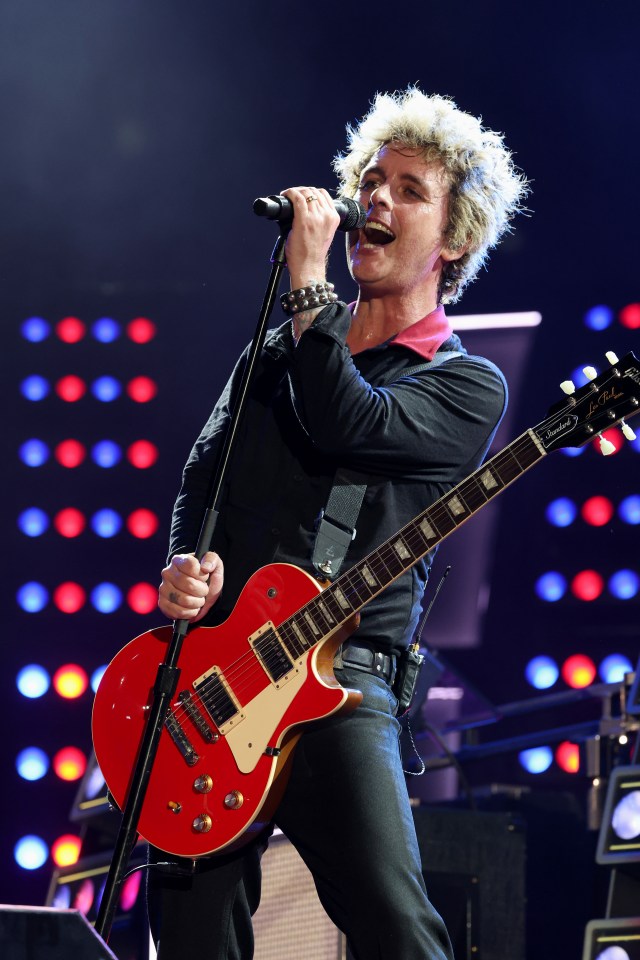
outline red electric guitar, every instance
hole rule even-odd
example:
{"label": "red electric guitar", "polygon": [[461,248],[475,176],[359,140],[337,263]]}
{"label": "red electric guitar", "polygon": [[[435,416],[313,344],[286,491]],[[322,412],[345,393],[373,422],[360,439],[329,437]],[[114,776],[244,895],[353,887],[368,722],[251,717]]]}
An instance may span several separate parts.
{"label": "red electric guitar", "polygon": [[[324,588],[312,577],[293,565],[272,564],[258,570],[246,584],[229,619],[217,627],[195,627],[185,638],[181,656],[179,685],[165,721],[138,826],[144,839],[172,854],[194,859],[238,847],[269,822],[286,783],[288,763],[305,724],[354,708],[361,698],[360,692],[341,688],[332,672],[334,652],[355,628],[359,610],[484,505],[552,450],[583,445],[618,422],[629,440],[635,436],[623,419],[637,413],[640,401],[640,365],[632,352],[620,360],[608,353],[609,368],[601,374],[586,370],[592,381],[575,392],[570,381],[562,385],[567,397],[551,408],[546,419],[516,439],[375,550]],[[129,643],[111,662],[98,688],[93,711],[93,737],[96,756],[112,796],[123,809],[151,698],[151,691],[173,629],[168,625],[146,632]],[[614,449],[601,437],[602,453]]]}

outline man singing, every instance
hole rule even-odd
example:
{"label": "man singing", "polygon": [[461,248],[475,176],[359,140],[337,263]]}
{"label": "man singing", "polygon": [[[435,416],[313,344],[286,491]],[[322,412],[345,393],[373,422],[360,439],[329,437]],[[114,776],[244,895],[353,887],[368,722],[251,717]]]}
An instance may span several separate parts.
{"label": "man singing", "polygon": [[[340,220],[328,191],[307,185],[283,191],[295,211],[285,247],[291,289],[282,298],[286,320],[267,335],[230,468],[213,543],[200,562],[194,555],[209,486],[246,358],[241,358],[188,458],[173,516],[169,564],[163,571],[158,604],[166,617],[213,625],[227,619],[245,582],[259,567],[275,561],[294,564],[317,576],[311,561],[319,518],[328,503],[337,469],[352,471],[366,488],[343,570],[358,562],[481,464],[506,406],[506,387],[501,373],[487,360],[469,356],[448,323],[443,304],[457,301],[519,209],[527,187],[502,139],[447,99],[410,88],[401,93],[377,96],[368,115],[349,134],[348,150],[334,160],[342,196],[358,199],[368,212],[365,226],[348,234],[348,262],[359,293],[350,307],[338,299],[327,276],[327,256]],[[393,680],[416,627],[432,557],[429,552],[363,608],[360,626],[336,657],[335,676],[343,686],[363,691],[362,703],[350,714],[329,719],[304,732],[295,751],[290,778],[274,819],[310,868],[324,909],[346,936],[355,960],[452,960],[452,951],[444,924],[428,899],[400,755]],[[161,960],[248,960],[253,954],[252,916],[260,900],[260,856],[267,843],[266,831],[239,850],[199,860],[193,877],[170,877],[149,871],[149,915]]]}

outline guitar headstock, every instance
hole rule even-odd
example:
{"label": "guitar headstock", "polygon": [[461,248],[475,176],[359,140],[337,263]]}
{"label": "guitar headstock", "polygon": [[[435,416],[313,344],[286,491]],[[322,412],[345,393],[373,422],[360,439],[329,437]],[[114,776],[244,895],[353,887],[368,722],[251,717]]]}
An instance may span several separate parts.
{"label": "guitar headstock", "polygon": [[[620,424],[627,439],[634,439],[635,435],[624,420],[633,416],[640,410],[640,364],[632,351],[620,360],[611,352],[606,355],[610,366],[599,374],[591,367],[584,368],[590,382],[576,390],[569,380],[560,385],[568,397],[551,407],[546,419],[533,430],[546,452],[568,447],[582,446],[616,424]],[[607,447],[607,441],[601,437],[601,448],[604,455],[613,451]]]}

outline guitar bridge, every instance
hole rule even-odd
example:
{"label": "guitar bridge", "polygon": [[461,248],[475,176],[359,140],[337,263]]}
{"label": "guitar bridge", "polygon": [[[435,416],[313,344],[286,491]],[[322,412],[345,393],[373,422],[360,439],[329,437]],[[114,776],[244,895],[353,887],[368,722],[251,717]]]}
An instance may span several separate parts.
{"label": "guitar bridge", "polygon": [[193,766],[198,762],[200,758],[195,749],[184,732],[179,722],[173,713],[169,713],[165,721],[165,726],[173,741],[182,755],[187,765]]}
{"label": "guitar bridge", "polygon": [[215,743],[219,738],[218,734],[209,725],[197,706],[188,690],[184,690],[179,693],[178,699],[184,708],[187,715],[203,738],[208,743]]}

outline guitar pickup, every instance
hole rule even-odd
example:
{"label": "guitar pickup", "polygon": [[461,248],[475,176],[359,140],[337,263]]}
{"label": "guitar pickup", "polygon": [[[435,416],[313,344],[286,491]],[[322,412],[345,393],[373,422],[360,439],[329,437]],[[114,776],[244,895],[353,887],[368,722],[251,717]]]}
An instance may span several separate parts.
{"label": "guitar pickup", "polygon": [[273,624],[269,622],[253,635],[249,637],[249,641],[261,665],[272,683],[276,685],[280,682],[289,678],[290,674],[295,670],[293,662],[283,644]]}

